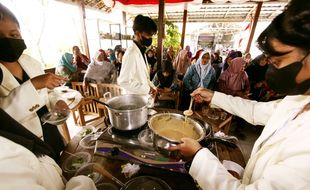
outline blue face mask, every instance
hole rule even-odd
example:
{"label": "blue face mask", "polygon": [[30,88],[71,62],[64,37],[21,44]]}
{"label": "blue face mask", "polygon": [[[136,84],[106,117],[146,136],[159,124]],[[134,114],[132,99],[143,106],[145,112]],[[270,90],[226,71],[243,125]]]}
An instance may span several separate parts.
{"label": "blue face mask", "polygon": [[23,39],[5,38],[0,38],[0,60],[2,61],[9,62],[13,62],[17,61],[22,54],[26,47],[25,43]]}

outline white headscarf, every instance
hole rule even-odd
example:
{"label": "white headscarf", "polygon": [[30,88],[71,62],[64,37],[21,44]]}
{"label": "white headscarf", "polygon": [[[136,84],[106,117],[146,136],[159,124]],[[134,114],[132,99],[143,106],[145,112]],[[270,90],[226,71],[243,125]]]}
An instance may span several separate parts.
{"label": "white headscarf", "polygon": [[203,80],[207,75],[211,69],[212,65],[211,67],[211,56],[209,62],[207,64],[203,65],[201,61],[202,61],[203,54],[204,55],[208,53],[210,56],[210,53],[206,51],[204,51],[200,56],[200,57],[195,64],[195,67],[200,78],[200,82],[199,86],[201,87],[205,87],[203,85]]}

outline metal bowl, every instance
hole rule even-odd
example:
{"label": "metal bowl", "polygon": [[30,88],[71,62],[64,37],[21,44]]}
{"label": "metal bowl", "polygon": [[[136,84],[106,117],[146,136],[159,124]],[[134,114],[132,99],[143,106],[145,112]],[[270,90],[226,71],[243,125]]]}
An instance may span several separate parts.
{"label": "metal bowl", "polygon": [[[170,151],[167,149],[171,146],[174,146],[182,142],[179,140],[172,139],[165,136],[160,135],[157,131],[155,126],[154,125],[154,121],[165,118],[170,117],[175,119],[184,121],[185,120],[185,116],[180,114],[174,113],[161,113],[159,114],[154,115],[149,119],[148,123],[149,127],[152,131],[154,136],[153,137],[153,145],[156,150],[163,154],[168,156],[173,157],[177,156],[178,152],[176,151]],[[205,137],[210,135],[210,129],[207,123],[203,124],[201,123],[203,122],[198,122],[197,120],[187,117],[187,122],[191,124],[193,127],[194,131],[198,134],[199,138],[195,140],[199,142],[205,138]]]}

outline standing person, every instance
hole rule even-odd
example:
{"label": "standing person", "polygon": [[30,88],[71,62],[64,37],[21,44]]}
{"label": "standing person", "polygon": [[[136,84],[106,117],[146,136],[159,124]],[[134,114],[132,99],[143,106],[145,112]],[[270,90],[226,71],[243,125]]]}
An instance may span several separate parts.
{"label": "standing person", "polygon": [[117,52],[117,55],[115,63],[115,67],[117,71],[117,76],[119,76],[123,60],[123,55],[124,57],[125,51],[123,50],[121,50]]}
{"label": "standing person", "polygon": [[292,0],[283,12],[275,18],[272,22],[261,34],[258,39],[258,43],[261,49],[269,60],[269,66],[266,75],[266,80],[270,87],[280,94],[287,95],[284,99],[268,102],[258,102],[230,96],[217,92],[213,92],[207,89],[200,88],[191,93],[197,101],[211,101],[211,104],[222,108],[231,113],[239,116],[253,124],[265,125],[261,135],[255,143],[250,157],[241,180],[235,178],[226,170],[218,159],[206,148],[202,149],[198,142],[188,138],[182,139],[183,143],[175,147],[171,147],[170,150],[174,150],[179,149],[183,155],[189,157],[194,156],[194,158],[189,171],[191,175],[203,189],[221,190],[250,189],[256,190],[261,189],[286,190],[297,189],[309,189],[310,185],[309,177],[310,173],[310,166],[309,162],[310,158],[310,140],[309,136],[310,132],[310,58],[309,54],[310,48],[310,5],[307,0]]}
{"label": "standing person", "polygon": [[187,70],[190,65],[190,59],[188,55],[188,51],[186,49],[179,51],[179,52],[176,57],[174,61],[173,62],[173,68],[175,69],[177,76],[179,80],[183,80],[183,78]]}
{"label": "standing person", "polygon": [[192,57],[192,52],[190,50],[190,46],[188,44],[185,48],[185,50],[189,51],[188,52],[188,56],[190,60]]}
{"label": "standing person", "polygon": [[183,79],[184,88],[183,97],[182,95],[181,109],[184,110],[188,108],[190,101],[190,93],[192,93],[196,88],[201,87],[213,89],[215,85],[216,81],[216,74],[214,69],[211,64],[211,60],[210,53],[208,52],[203,52],[201,57],[199,58],[195,64],[190,66],[187,70]]}
{"label": "standing person", "polygon": [[120,74],[118,78],[118,84],[125,89],[128,93],[135,94],[140,94],[145,95],[150,93],[152,94],[156,92],[156,88],[150,80],[150,69],[147,60],[145,52],[147,47],[151,46],[152,42],[152,37],[157,31],[157,27],[155,22],[151,18],[141,15],[135,17],[133,26],[134,36],[132,46],[128,47],[124,55],[123,60],[122,66]]}
{"label": "standing person", "polygon": [[0,5],[0,70],[2,70],[3,78],[0,87],[0,107],[26,128],[38,137],[42,139],[50,145],[55,152],[57,158],[64,147],[63,139],[56,126],[47,123],[43,123],[40,119],[47,112],[52,109],[52,104],[49,100],[48,93],[48,89],[52,89],[63,84],[66,80],[66,79],[51,73],[45,73],[40,63],[27,55],[23,54],[23,52],[26,48],[25,42],[22,38],[18,21],[13,13],[1,4]]}
{"label": "standing person", "polygon": [[153,49],[149,49],[147,52],[147,60],[150,67],[150,80],[152,80],[157,71],[157,60],[155,56],[155,52],[154,54]]}
{"label": "standing person", "polygon": [[246,63],[243,58],[239,57],[233,59],[230,64],[228,68],[220,75],[219,80],[219,91],[229,95],[242,97],[247,99],[250,91],[250,85],[249,80],[247,74],[244,70]]}

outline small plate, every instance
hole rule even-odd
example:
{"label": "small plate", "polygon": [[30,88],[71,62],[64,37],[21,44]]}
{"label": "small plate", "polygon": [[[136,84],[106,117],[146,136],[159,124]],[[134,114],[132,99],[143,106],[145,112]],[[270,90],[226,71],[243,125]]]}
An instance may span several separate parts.
{"label": "small plate", "polygon": [[148,109],[148,115],[151,116],[157,113],[157,111],[153,109]]}
{"label": "small plate", "polygon": [[73,100],[77,94],[75,91],[70,91],[63,93],[61,96],[66,99],[69,100]]}
{"label": "small plate", "polygon": [[41,117],[42,122],[44,123],[48,123],[54,125],[59,125],[63,123],[68,119],[69,115],[70,114],[66,115],[62,114],[64,113],[58,113],[60,112],[51,111],[53,112],[49,112],[45,114]]}

